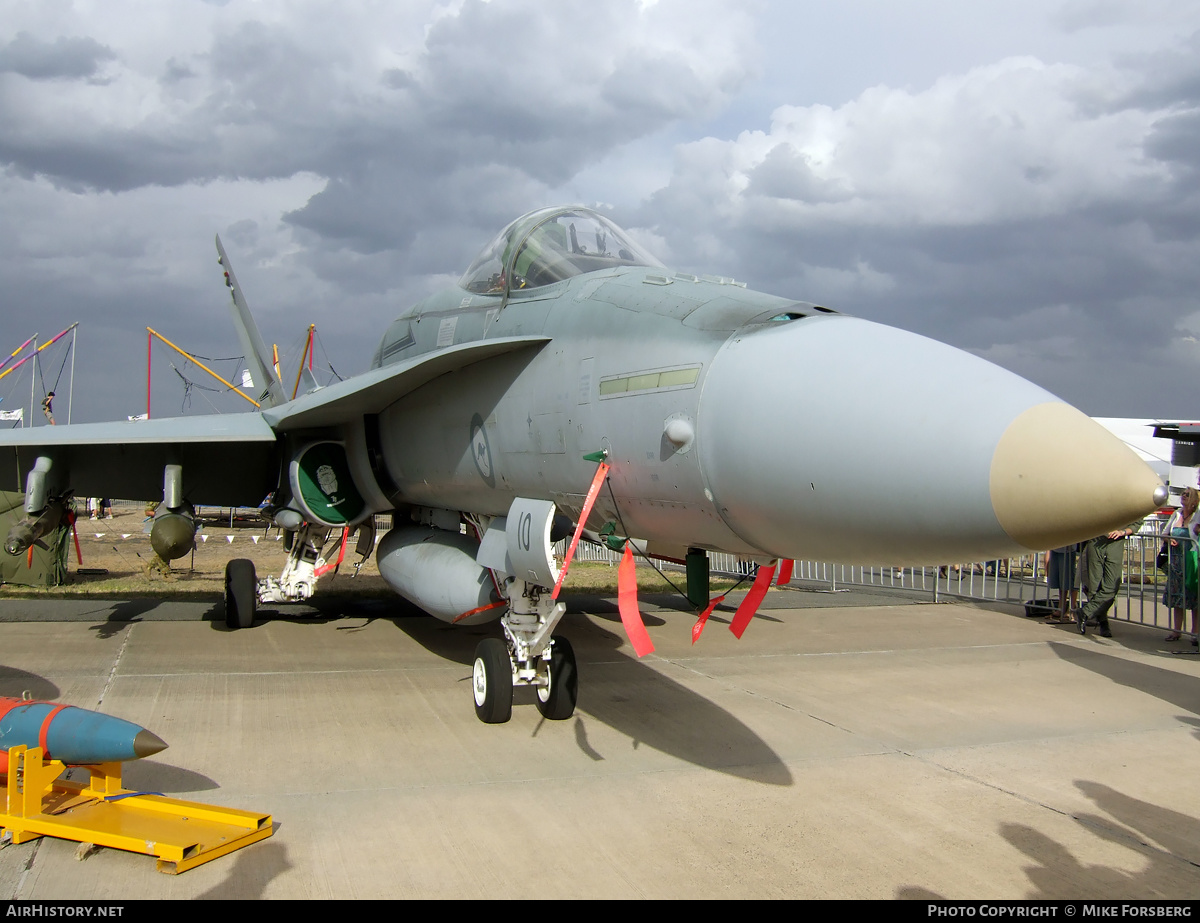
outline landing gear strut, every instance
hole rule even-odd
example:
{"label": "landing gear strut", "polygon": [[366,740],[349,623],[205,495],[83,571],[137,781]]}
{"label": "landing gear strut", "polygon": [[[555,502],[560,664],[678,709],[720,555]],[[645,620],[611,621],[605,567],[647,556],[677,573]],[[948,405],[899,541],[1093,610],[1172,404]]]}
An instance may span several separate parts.
{"label": "landing gear strut", "polygon": [[253,562],[247,559],[234,559],[226,565],[224,603],[226,625],[231,629],[249,628],[253,623],[258,603],[302,601],[312,596],[316,585],[318,568],[325,563],[320,554],[330,530],[326,527],[305,523],[294,533],[289,550],[289,556],[281,577],[268,576],[258,581]]}
{"label": "landing gear strut", "polygon": [[551,635],[565,612],[565,606],[551,598],[550,589],[511,578],[505,585],[510,607],[501,620],[506,640],[486,639],[477,646],[472,677],[472,686],[477,716],[486,723],[504,723],[511,717],[513,687],[519,685],[536,686],[538,711],[548,720],[566,720],[573,715],[578,696],[578,674],[574,652],[567,638]]}
{"label": "landing gear strut", "polygon": [[288,549],[288,560],[280,577],[269,576],[260,581],[257,591],[260,602],[290,602],[303,601],[313,595],[317,581],[317,571],[325,562],[321,555],[322,548],[328,539],[330,528],[316,524],[304,523],[292,535],[291,543]]}

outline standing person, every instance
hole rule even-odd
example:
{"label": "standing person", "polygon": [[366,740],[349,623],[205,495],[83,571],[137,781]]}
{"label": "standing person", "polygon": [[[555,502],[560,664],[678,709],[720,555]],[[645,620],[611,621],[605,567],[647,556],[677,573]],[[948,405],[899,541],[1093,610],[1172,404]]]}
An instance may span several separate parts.
{"label": "standing person", "polygon": [[1100,629],[1101,637],[1112,638],[1107,615],[1114,602],[1121,583],[1126,539],[1141,527],[1141,519],[1126,526],[1089,540],[1084,545],[1086,585],[1089,600],[1074,613],[1080,634],[1085,634],[1088,620],[1094,618]]}
{"label": "standing person", "polygon": [[[1078,549],[1077,543],[1046,551],[1046,568],[1049,590],[1058,590],[1058,613],[1047,617],[1047,622],[1069,622],[1073,620],[1067,613],[1078,607],[1078,590],[1076,584]],[[1068,610],[1068,597],[1071,601]]]}
{"label": "standing person", "polygon": [[51,425],[55,425],[55,421],[53,415],[52,403],[55,396],[55,391],[49,391],[41,403],[44,414]]}
{"label": "standing person", "polygon": [[1184,625],[1184,609],[1190,609],[1192,614],[1193,645],[1199,635],[1200,602],[1197,583],[1197,534],[1200,529],[1200,491],[1191,487],[1183,489],[1181,507],[1173,513],[1166,526],[1168,549],[1167,583],[1162,602],[1172,610],[1174,629],[1164,640],[1176,641],[1181,638]]}

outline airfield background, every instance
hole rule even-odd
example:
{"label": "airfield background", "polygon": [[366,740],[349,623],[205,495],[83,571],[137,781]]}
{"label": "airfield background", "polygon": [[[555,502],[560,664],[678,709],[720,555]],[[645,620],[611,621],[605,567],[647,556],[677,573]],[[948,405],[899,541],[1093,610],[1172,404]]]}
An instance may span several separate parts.
{"label": "airfield background", "polygon": [[[33,545],[32,566],[29,566],[26,554],[14,555],[0,553],[0,582],[19,585],[49,587],[63,585],[66,579],[70,527],[64,523],[58,529],[42,538],[46,549]],[[25,493],[0,491],[0,535],[6,534],[25,514],[24,507]]]}

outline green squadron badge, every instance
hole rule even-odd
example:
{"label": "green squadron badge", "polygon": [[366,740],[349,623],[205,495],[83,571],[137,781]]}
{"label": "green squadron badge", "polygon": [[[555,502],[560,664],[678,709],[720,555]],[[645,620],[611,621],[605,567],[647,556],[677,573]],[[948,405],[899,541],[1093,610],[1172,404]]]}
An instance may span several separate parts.
{"label": "green squadron badge", "polygon": [[309,519],[324,525],[339,526],[354,522],[361,514],[365,506],[351,476],[343,447],[340,443],[328,441],[310,444],[302,449],[290,463],[289,478],[293,496]]}

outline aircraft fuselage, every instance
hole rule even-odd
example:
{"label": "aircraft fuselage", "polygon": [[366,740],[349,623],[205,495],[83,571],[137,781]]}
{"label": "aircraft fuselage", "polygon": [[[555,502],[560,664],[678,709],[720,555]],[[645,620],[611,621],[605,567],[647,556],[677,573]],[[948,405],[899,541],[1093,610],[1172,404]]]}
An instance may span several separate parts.
{"label": "aircraft fuselage", "polygon": [[[1067,533],[1099,531],[1097,517],[1029,525],[1030,510],[1004,508],[1006,482],[1051,479],[1041,492],[1057,495],[1056,511],[1074,475],[1012,448],[997,454],[1016,419],[1041,406],[1008,443],[1066,438],[1105,441],[1091,422],[1044,390],[985,361],[927,338],[720,281],[633,266],[591,272],[528,291],[478,295],[459,287],[428,298],[395,320],[375,353],[381,366],[473,339],[542,335],[546,345],[480,362],[429,383],[396,402],[380,415],[384,458],[401,501],[502,516],[516,496],[552,500],[566,515],[577,517],[595,466],[583,456],[604,448],[613,471],[588,525],[616,524],[620,532],[645,538],[673,556],[693,546],[758,556],[901,564],[990,558],[1034,549]],[[1131,464],[1127,472],[1140,483],[1136,504],[1145,509],[1157,480]]]}

